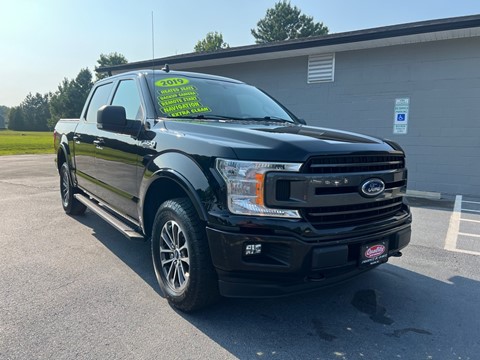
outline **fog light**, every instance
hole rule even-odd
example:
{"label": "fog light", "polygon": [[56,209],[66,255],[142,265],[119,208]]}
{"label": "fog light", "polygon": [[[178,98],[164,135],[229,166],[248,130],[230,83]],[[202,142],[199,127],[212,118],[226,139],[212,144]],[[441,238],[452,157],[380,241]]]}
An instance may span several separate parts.
{"label": "fog light", "polygon": [[260,244],[249,244],[245,246],[244,255],[256,255],[261,253],[262,251],[262,245]]}

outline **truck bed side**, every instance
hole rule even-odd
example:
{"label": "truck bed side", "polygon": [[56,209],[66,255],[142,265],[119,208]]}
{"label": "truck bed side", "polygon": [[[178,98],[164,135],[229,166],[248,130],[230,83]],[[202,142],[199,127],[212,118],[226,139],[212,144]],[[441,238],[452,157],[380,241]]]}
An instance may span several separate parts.
{"label": "truck bed side", "polygon": [[67,160],[72,169],[74,162],[74,144],[73,146],[75,132],[78,124],[79,124],[79,119],[60,119],[57,123],[54,130],[54,148],[57,155],[56,159],[57,163],[57,167],[60,167],[62,162]]}

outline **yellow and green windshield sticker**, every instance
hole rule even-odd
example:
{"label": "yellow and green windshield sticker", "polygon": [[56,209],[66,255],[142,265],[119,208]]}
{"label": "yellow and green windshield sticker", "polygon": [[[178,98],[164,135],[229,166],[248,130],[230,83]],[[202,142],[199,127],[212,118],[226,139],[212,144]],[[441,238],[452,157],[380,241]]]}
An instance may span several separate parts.
{"label": "yellow and green windshield sticker", "polygon": [[156,81],[155,84],[157,88],[157,99],[160,110],[165,116],[172,117],[177,117],[193,115],[200,113],[211,112],[210,108],[202,104],[201,100],[196,87],[188,84],[191,82],[188,79],[180,77],[171,77],[169,78],[164,78]]}

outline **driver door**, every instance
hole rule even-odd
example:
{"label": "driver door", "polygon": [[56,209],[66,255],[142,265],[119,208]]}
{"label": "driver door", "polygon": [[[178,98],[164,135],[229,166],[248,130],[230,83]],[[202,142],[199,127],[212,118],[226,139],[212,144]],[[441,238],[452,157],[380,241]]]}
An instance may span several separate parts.
{"label": "driver door", "polygon": [[[122,213],[128,215],[134,219],[138,219],[137,205],[139,193],[139,186],[137,173],[141,171],[142,167],[138,137],[104,130],[99,128],[95,154],[95,171],[99,184],[98,196],[108,204]],[[127,120],[144,121],[144,107],[136,79],[123,79],[118,82],[110,105],[123,106],[126,112]]]}

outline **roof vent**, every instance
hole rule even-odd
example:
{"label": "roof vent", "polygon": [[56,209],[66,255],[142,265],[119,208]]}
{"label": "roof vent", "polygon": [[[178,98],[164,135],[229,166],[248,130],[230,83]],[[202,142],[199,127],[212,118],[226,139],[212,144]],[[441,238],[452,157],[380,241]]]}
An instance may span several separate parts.
{"label": "roof vent", "polygon": [[331,52],[330,54],[310,55],[308,61],[308,76],[307,83],[330,82],[334,82],[334,76],[335,54]]}

